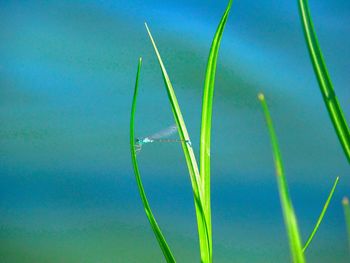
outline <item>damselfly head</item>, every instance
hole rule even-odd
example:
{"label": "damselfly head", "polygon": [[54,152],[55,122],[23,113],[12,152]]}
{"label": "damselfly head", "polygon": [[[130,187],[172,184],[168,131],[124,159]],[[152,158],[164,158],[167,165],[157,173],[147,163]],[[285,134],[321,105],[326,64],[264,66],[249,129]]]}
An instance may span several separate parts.
{"label": "damselfly head", "polygon": [[134,145],[136,153],[139,153],[141,151],[143,143],[143,139],[137,138],[135,139],[135,143]]}
{"label": "damselfly head", "polygon": [[134,145],[136,153],[139,153],[140,152],[142,148],[142,144],[138,143],[134,143],[136,144]]}

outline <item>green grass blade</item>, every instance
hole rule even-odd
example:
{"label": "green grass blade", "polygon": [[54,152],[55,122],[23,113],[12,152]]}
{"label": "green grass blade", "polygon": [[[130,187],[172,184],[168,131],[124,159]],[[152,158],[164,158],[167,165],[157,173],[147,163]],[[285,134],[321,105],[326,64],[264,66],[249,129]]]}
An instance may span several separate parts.
{"label": "green grass blade", "polygon": [[332,198],[338,183],[339,179],[339,177],[337,177],[335,181],[328,197],[325,203],[320,215],[314,228],[308,239],[303,248],[303,252],[305,252],[311,242],[319,227],[328,208],[330,202]]}
{"label": "green grass blade", "polygon": [[285,176],[282,160],[277,138],[269,111],[268,107],[263,94],[259,94],[258,97],[261,102],[266,121],[270,136],[272,146],[275,165],[277,182],[283,214],[288,236],[291,253],[292,258],[294,263],[304,263],[305,261],[304,255],[302,249],[301,240],[298,227],[297,220],[290,197],[287,182]]}
{"label": "green grass blade", "polygon": [[[202,107],[202,117],[200,141],[200,173],[204,187],[205,205],[206,218],[208,219],[208,226],[209,236],[211,237],[212,230],[211,227],[211,216],[210,193],[210,147],[211,130],[212,110],[214,90],[216,70],[217,64],[218,54],[223,33],[228,17],[232,4],[232,0],[230,0],[226,9],[219,24],[212,43],[207,64],[206,74],[205,79],[203,96]],[[212,251],[212,240],[210,237],[210,251]],[[212,257],[212,252],[210,252],[210,253]]]}
{"label": "green grass blade", "polygon": [[349,199],[346,197],[344,197],[342,201],[344,211],[345,219],[347,230],[348,242],[349,248],[350,250],[350,210]]}
{"label": "green grass blade", "polygon": [[154,217],[147,199],[143,186],[138,166],[135,148],[134,125],[134,121],[136,109],[136,106],[138,90],[139,79],[142,62],[141,57],[138,64],[135,88],[133,97],[131,113],[130,124],[130,145],[132,162],[136,180],[139,191],[144,208],[149,221],[161,249],[167,262],[171,263],[176,262],[168,245]]}
{"label": "green grass blade", "polygon": [[299,0],[299,11],[301,18],[304,31],[305,38],[307,43],[310,56],[313,66],[325,104],[340,142],[342,146],[344,153],[350,163],[350,131],[345,119],[343,112],[339,103],[333,87],[332,82],[329,75],[318,41],[311,17],[309,8],[308,4],[308,0]]}
{"label": "green grass blade", "polygon": [[180,138],[182,142],[182,146],[184,153],[190,176],[194,198],[196,211],[198,230],[200,247],[201,261],[204,262],[210,262],[210,254],[209,243],[210,238],[208,235],[208,227],[207,222],[206,215],[204,211],[204,202],[203,189],[201,179],[199,173],[198,167],[194,153],[191,144],[187,143],[190,139],[176,96],[169,77],[166,70],[161,57],[151,33],[146,23],[145,25],[153,46],[158,59],[159,64],[162,72],[163,78],[172,109],[175,121],[179,132]]}

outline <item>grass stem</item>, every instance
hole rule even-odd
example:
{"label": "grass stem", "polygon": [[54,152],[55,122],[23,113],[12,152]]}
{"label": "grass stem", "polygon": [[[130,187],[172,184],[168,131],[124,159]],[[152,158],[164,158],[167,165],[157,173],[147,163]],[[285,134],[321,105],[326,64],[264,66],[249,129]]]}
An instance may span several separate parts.
{"label": "grass stem", "polygon": [[350,251],[350,208],[349,201],[348,197],[344,197],[342,201],[343,208],[344,210],[345,220],[347,231],[348,241],[349,249],[349,253]]}
{"label": "grass stem", "polygon": [[304,263],[305,261],[304,254],[302,250],[301,240],[298,227],[297,220],[289,193],[289,191],[285,175],[279,146],[276,134],[274,129],[272,119],[264,96],[261,92],[258,96],[262,106],[271,141],[276,172],[276,176],[279,193],[285,224],[287,231],[292,259],[294,263]]}
{"label": "grass stem", "polygon": [[137,161],[135,146],[134,126],[134,122],[136,109],[139,81],[140,74],[142,63],[142,57],[139,60],[137,71],[136,80],[132,104],[130,122],[130,146],[132,163],[139,192],[146,214],[156,238],[165,258],[168,263],[176,263],[175,259],[156,221],[152,212],[148,201],[144,189],[141,178]]}
{"label": "grass stem", "polygon": [[326,65],[317,37],[312,20],[308,4],[308,0],[299,0],[299,11],[302,22],[306,43],[307,42],[309,53],[318,82],[322,96],[335,130],[348,162],[350,163],[350,131],[337,97],[330,77]]}
{"label": "grass stem", "polygon": [[330,192],[328,197],[326,201],[319,217],[313,230],[303,248],[303,252],[305,252],[311,242],[319,227],[328,208],[330,202],[333,196],[339,180],[339,177],[337,177]]}

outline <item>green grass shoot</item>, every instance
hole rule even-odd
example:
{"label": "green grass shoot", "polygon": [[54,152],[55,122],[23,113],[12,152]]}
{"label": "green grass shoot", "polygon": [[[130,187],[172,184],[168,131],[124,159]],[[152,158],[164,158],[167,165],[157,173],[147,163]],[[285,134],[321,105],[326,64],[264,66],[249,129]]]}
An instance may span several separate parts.
{"label": "green grass shoot", "polygon": [[342,201],[342,203],[344,211],[345,219],[347,230],[348,242],[349,248],[350,250],[350,208],[349,201],[348,197],[344,197]]}
{"label": "green grass shoot", "polygon": [[215,77],[218,53],[223,32],[232,4],[232,0],[230,0],[217,29],[216,33],[214,37],[209,55],[203,95],[202,124],[201,132],[200,157],[201,170],[199,171],[196,159],[191,145],[185,142],[190,141],[187,130],[174,90],[159,52],[149,28],[146,23],[146,28],[157,56],[172,109],[175,121],[178,128],[180,137],[191,180],[195,203],[199,238],[201,262],[212,262],[212,231],[211,220],[210,197],[210,136],[211,126],[212,106]]}
{"label": "green grass shoot", "polygon": [[275,165],[277,182],[280,199],[289,242],[292,259],[293,263],[302,263],[306,262],[304,256],[299,230],[296,217],[290,196],[286,179],[279,146],[277,138],[267,104],[264,95],[260,93],[258,97],[261,102],[271,141]]}
{"label": "green grass shoot", "polygon": [[327,109],[340,142],[342,146],[345,155],[350,163],[350,131],[334,90],[332,82],[328,72],[322,52],[319,45],[317,37],[312,20],[308,4],[308,0],[299,0],[299,11],[302,22],[305,38],[307,43],[310,56],[313,66],[315,74],[317,77],[318,83]]}
{"label": "green grass shoot", "polygon": [[223,33],[228,17],[232,4],[232,0],[230,0],[217,29],[211,47],[207,64],[202,103],[202,119],[201,123],[200,146],[200,173],[203,185],[204,185],[205,207],[206,216],[208,223],[209,241],[210,257],[212,257],[212,232],[211,221],[210,178],[210,161],[211,139],[211,133],[212,111],[213,100],[215,80],[217,62],[220,45]]}
{"label": "green grass shoot", "polygon": [[313,239],[320,225],[327,210],[330,202],[334,194],[334,193],[339,181],[339,177],[337,177],[335,181],[328,197],[323,208],[319,217],[313,230],[303,248],[303,252],[305,252],[308,247]]}
{"label": "green grass shoot", "polygon": [[166,260],[169,263],[176,262],[172,253],[158,225],[156,221],[152,212],[145,193],[142,182],[137,161],[136,153],[135,149],[134,122],[135,116],[139,82],[140,70],[141,72],[142,59],[140,58],[139,60],[136,78],[136,82],[134,92],[132,103],[131,115],[130,122],[130,145],[132,162],[136,180],[140,196],[147,216],[153,231]]}
{"label": "green grass shoot", "polygon": [[148,33],[158,59],[161,70],[174,117],[179,133],[180,138],[182,142],[182,146],[186,161],[190,176],[194,198],[196,212],[198,231],[201,262],[210,262],[210,246],[208,228],[208,223],[205,212],[204,193],[203,186],[201,180],[197,163],[192,147],[187,141],[191,141],[177,100],[175,93],[159,52],[152,35],[146,23],[145,25]]}

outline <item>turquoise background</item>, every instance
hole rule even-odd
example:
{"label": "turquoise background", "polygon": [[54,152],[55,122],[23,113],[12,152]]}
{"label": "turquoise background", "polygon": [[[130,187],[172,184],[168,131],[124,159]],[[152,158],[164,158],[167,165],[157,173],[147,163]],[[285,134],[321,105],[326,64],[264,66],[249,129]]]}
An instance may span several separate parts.
{"label": "turquoise background", "polygon": [[[142,208],[131,165],[129,147],[129,117],[138,57],[144,57],[136,122],[136,136],[146,136],[174,123],[159,67],[143,23],[147,22],[157,43],[175,89],[197,155],[198,152],[202,90],[207,57],[215,30],[227,3],[223,1],[106,0],[102,1],[0,1],[0,262],[165,262]],[[266,95],[279,139],[291,193],[304,242],[313,228],[336,176],[341,177],[336,193],[317,235],[306,254],[309,263],[350,262],[341,200],[344,195],[350,195],[350,170],[325,109],[310,62],[298,15],[297,1],[237,1],[233,5],[222,42],[218,64],[213,116],[212,147],[212,197],[214,262],[290,262],[289,250],[280,207],[268,134],[256,94],[262,90]],[[178,262],[199,262],[195,215],[189,177],[180,144],[152,144],[145,146],[138,158],[146,191],[156,217]],[[335,89],[347,119],[350,120],[349,64],[350,58],[350,1],[310,1],[310,7],[319,39]]]}

